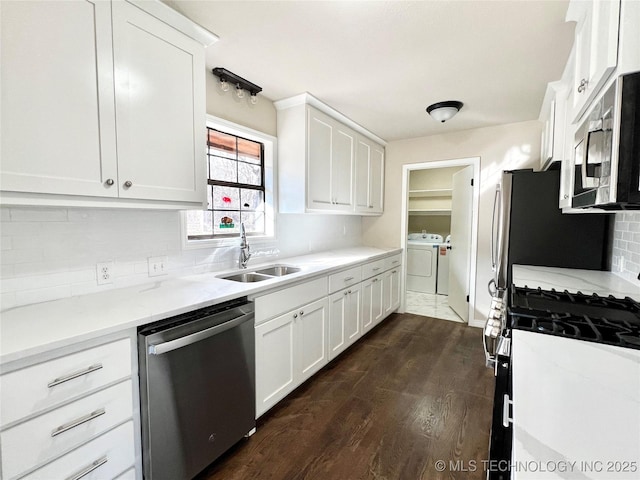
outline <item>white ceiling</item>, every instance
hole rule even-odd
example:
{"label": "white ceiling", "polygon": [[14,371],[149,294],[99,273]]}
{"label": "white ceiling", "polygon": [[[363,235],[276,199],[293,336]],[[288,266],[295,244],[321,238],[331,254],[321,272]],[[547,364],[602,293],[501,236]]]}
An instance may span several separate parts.
{"label": "white ceiling", "polygon": [[[447,1],[229,1],[167,0],[174,8],[221,37],[207,52],[207,68],[223,67],[264,88],[262,95],[274,101],[307,91],[387,141],[534,119],[538,117],[547,82],[559,79],[571,48],[575,23],[564,23],[568,0]],[[431,103],[453,99],[465,102],[462,111],[446,124],[439,124],[426,114],[425,109]]]}

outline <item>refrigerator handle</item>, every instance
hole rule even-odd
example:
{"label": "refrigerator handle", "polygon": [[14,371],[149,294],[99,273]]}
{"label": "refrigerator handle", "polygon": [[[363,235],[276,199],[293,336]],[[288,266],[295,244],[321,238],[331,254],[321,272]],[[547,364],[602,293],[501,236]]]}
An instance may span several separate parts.
{"label": "refrigerator handle", "polygon": [[499,183],[496,188],[494,199],[491,232],[491,256],[492,270],[495,272],[497,268],[497,250],[496,250],[498,241],[497,236],[498,235],[497,228],[497,216],[500,199],[501,192]]}

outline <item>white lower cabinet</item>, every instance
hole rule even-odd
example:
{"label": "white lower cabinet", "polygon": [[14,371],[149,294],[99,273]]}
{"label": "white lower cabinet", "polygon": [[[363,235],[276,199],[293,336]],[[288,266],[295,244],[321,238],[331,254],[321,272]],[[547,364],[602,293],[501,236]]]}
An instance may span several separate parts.
{"label": "white lower cabinet", "polygon": [[363,334],[379,323],[384,317],[385,311],[383,301],[382,289],[383,285],[383,274],[366,280],[362,284],[362,322]]}
{"label": "white lower cabinet", "polygon": [[255,328],[256,366],[256,415],[260,416],[327,363],[327,350],[326,346],[328,310],[326,297],[299,307],[259,325]]}
{"label": "white lower cabinet", "polygon": [[401,254],[396,254],[339,271],[326,277],[321,277],[255,298],[256,323],[255,332],[256,364],[256,416],[262,415],[329,362],[337,357],[364,334],[398,308],[400,304],[400,284]]}
{"label": "white lower cabinet", "polygon": [[42,468],[26,476],[23,480],[75,479],[94,480],[114,478],[118,475],[118,479],[135,478],[135,469],[130,469],[123,474],[124,470],[131,466],[135,460],[134,437],[134,427],[133,422],[129,421],[61,457]]}
{"label": "white lower cabinet", "polygon": [[139,452],[136,439],[139,434],[137,392],[137,368],[137,353],[134,345],[135,331],[130,331],[128,335],[100,345],[94,343],[80,344],[67,348],[57,356],[36,357],[31,361],[3,365],[4,372],[0,378],[1,412],[0,420],[1,467],[0,478],[50,479],[55,478],[113,478],[131,469],[134,475],[139,464]]}
{"label": "white lower cabinet", "polygon": [[398,268],[386,271],[383,275],[383,298],[384,316],[386,317],[400,306],[400,277]]}
{"label": "white lower cabinet", "polygon": [[329,298],[330,311],[329,312],[329,359],[331,360],[335,358],[362,335],[362,287],[358,284],[332,294]]}

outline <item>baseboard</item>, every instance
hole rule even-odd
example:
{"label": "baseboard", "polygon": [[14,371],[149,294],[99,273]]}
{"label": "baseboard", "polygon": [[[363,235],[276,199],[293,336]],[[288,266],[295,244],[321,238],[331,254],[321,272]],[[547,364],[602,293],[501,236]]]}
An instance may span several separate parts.
{"label": "baseboard", "polygon": [[482,319],[476,319],[469,321],[469,326],[473,327],[482,328],[485,326],[486,321]]}

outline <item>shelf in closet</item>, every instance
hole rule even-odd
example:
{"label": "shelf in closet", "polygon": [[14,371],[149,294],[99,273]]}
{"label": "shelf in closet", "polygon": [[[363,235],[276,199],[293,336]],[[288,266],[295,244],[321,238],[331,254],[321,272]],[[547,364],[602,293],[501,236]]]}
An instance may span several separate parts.
{"label": "shelf in closet", "polygon": [[451,216],[451,209],[409,209],[408,213],[411,216],[421,216],[434,215]]}
{"label": "shelf in closet", "polygon": [[419,190],[409,190],[409,198],[435,197],[452,197],[452,189],[421,189]]}

